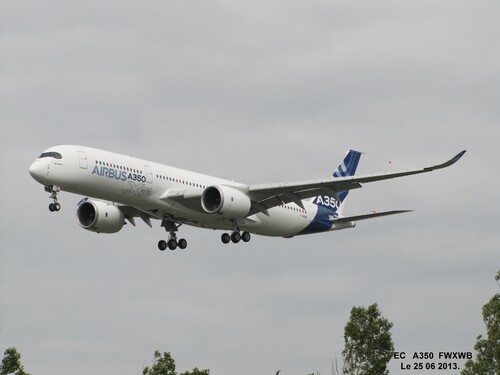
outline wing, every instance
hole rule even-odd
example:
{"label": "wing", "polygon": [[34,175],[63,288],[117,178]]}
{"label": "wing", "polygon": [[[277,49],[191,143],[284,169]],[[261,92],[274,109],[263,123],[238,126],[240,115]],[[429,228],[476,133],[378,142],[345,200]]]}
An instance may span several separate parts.
{"label": "wing", "polygon": [[283,204],[294,202],[301,207],[303,207],[301,200],[325,194],[337,197],[340,192],[354,189],[361,188],[362,184],[372,182],[429,172],[451,166],[459,160],[464,154],[466,150],[459,153],[449,160],[444,163],[418,169],[409,170],[367,175],[342,177],[334,177],[323,179],[296,182],[269,184],[250,185],[248,193],[252,201],[252,207],[250,215],[258,212],[262,212],[266,213],[268,209]]}

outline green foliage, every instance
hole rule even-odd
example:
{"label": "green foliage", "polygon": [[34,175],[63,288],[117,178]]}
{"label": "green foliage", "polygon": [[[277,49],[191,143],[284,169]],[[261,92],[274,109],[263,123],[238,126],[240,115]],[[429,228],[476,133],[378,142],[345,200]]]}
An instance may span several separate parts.
{"label": "green foliage", "polygon": [[195,368],[191,371],[189,371],[179,374],[182,375],[209,375],[209,371],[208,369],[202,370],[197,369],[199,368]]}
{"label": "green foliage", "polygon": [[30,375],[24,371],[24,368],[20,360],[22,355],[13,347],[6,350],[0,366],[0,375],[14,374],[17,375]]}
{"label": "green foliage", "polygon": [[[482,308],[483,320],[486,326],[487,336],[485,339],[482,335],[477,336],[477,341],[474,347],[476,353],[476,357],[475,361],[469,359],[465,364],[465,366],[461,373],[463,375],[496,375],[500,374],[500,294],[496,293]],[[498,283],[500,279],[500,269],[496,275],[495,279]]]}
{"label": "green foliage", "polygon": [[152,367],[150,368],[146,366],[143,370],[143,375],[178,375],[175,371],[176,367],[175,366],[175,362],[170,353],[168,352],[164,352],[163,355],[157,350],[154,353],[154,357]]}
{"label": "green foliage", "polygon": [[362,307],[353,307],[351,311],[350,319],[345,327],[344,333],[345,347],[342,353],[344,361],[344,373],[351,375],[384,375],[388,374],[387,365],[391,358],[394,350],[394,346],[390,330],[394,326],[388,320],[382,317],[377,304],[371,304],[368,308]]}
{"label": "green foliage", "polygon": [[[165,351],[162,355],[158,350],[155,350],[154,357],[152,366],[150,369],[147,365],[143,370],[143,375],[177,375],[175,362],[170,353]],[[209,370],[200,370],[197,368],[195,368],[191,371],[184,372],[178,375],[209,375]]]}

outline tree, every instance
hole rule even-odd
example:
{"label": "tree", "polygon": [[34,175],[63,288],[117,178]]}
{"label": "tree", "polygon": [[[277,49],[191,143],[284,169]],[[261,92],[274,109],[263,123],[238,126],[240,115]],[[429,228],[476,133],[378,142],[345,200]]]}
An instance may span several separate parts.
{"label": "tree", "polygon": [[[154,357],[152,366],[150,369],[147,365],[143,370],[143,375],[177,375],[175,362],[170,353],[165,351],[162,355],[158,350],[155,350]],[[179,375],[209,375],[209,370],[200,370],[197,368],[195,368],[191,371],[185,372]]]}
{"label": "tree", "polygon": [[6,350],[0,366],[0,375],[14,374],[17,375],[30,375],[24,371],[24,368],[20,361],[21,355],[14,346]]}
{"label": "tree", "polygon": [[209,375],[209,371],[208,369],[202,370],[197,369],[199,368],[195,368],[191,371],[189,371],[179,374],[182,375]]}
{"label": "tree", "polygon": [[[463,375],[493,375],[500,374],[500,294],[496,293],[482,308],[483,320],[486,326],[487,336],[485,339],[482,335],[477,336],[477,341],[474,347],[476,354],[476,361],[468,360],[465,364],[464,368],[461,373]],[[500,269],[496,275],[495,279],[498,283],[500,279]]]}
{"label": "tree", "polygon": [[387,365],[393,355],[394,347],[390,330],[394,326],[388,320],[382,317],[377,304],[371,304],[368,308],[362,307],[353,307],[351,311],[350,319],[345,327],[344,334],[345,346],[342,353],[344,362],[344,373],[351,375],[384,375],[388,374]]}
{"label": "tree", "polygon": [[164,352],[163,355],[157,350],[154,353],[154,357],[152,366],[150,369],[147,365],[143,370],[143,375],[178,375],[175,371],[176,368],[174,360],[169,352]]}

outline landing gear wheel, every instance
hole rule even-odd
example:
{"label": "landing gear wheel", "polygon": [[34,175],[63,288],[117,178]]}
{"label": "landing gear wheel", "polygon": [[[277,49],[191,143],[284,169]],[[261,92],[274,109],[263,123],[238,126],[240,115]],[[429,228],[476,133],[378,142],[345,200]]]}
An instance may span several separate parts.
{"label": "landing gear wheel", "polygon": [[158,243],[158,247],[160,251],[162,251],[166,250],[167,246],[167,242],[163,240],[160,240]]}
{"label": "landing gear wheel", "polygon": [[60,210],[61,206],[60,204],[56,202],[57,203],[53,203],[49,204],[49,210],[52,212],[56,212]]}
{"label": "landing gear wheel", "polygon": [[231,236],[231,240],[233,243],[237,243],[241,240],[241,236],[239,232],[234,232]]}
{"label": "landing gear wheel", "polygon": [[180,249],[185,249],[187,246],[187,241],[185,239],[181,239],[178,241],[178,245]]}
{"label": "landing gear wheel", "polygon": [[174,250],[177,248],[178,244],[176,240],[174,239],[170,239],[167,244],[169,249],[173,251]]}
{"label": "landing gear wheel", "polygon": [[221,237],[221,239],[224,244],[228,244],[231,240],[231,236],[227,233],[223,233]]}
{"label": "landing gear wheel", "polygon": [[241,234],[241,238],[243,241],[244,242],[249,242],[251,238],[251,237],[250,233],[245,231]]}

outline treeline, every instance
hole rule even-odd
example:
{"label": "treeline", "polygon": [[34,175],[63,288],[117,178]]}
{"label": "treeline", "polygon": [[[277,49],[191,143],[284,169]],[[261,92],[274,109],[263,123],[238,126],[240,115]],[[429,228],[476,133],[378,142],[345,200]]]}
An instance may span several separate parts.
{"label": "treeline", "polygon": [[[382,316],[376,303],[366,307],[353,307],[350,314],[350,318],[344,329],[344,339],[345,345],[342,354],[342,364],[339,370],[337,362],[332,363],[332,375],[385,375],[389,374],[387,366],[394,352],[394,345],[390,330],[394,325]],[[461,371],[461,375],[500,375],[500,293],[496,293],[482,308],[483,320],[486,326],[486,336],[479,335],[474,348],[476,352],[475,360],[468,360]],[[175,361],[169,352],[160,353],[157,349],[153,356],[151,367],[145,366],[141,375],[209,375],[211,370],[205,369],[201,370],[197,368],[177,374]],[[21,364],[21,354],[13,347],[6,350],[0,366],[0,375],[30,375]],[[496,283],[500,283],[500,269],[495,276]],[[281,374],[279,369],[276,374]],[[312,373],[308,375],[316,375]]]}

